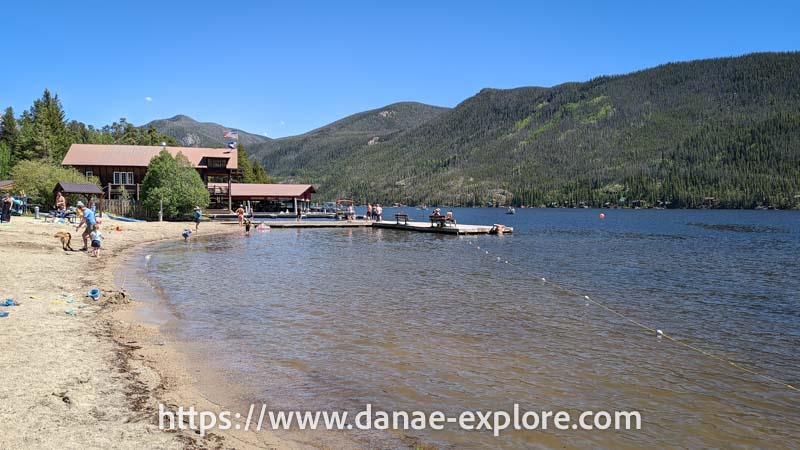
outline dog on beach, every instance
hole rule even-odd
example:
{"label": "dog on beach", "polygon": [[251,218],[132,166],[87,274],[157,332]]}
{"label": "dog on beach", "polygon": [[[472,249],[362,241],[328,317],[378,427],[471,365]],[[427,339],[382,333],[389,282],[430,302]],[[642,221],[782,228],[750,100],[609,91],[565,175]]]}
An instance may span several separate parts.
{"label": "dog on beach", "polygon": [[55,233],[54,237],[59,238],[62,244],[62,249],[65,251],[76,251],[70,247],[71,239],[71,233],[64,231],[60,231]]}

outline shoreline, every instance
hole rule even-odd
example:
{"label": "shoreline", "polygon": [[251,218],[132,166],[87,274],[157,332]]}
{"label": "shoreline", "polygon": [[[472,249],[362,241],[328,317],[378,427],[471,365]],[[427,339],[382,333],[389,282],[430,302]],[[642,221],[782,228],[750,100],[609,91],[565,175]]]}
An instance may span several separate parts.
{"label": "shoreline", "polygon": [[[66,224],[45,224],[30,217],[15,217],[12,222],[0,226],[0,258],[11,263],[0,279],[0,296],[18,301],[20,305],[1,309],[10,315],[0,319],[6,350],[0,354],[0,370],[7,382],[0,385],[0,419],[12,426],[0,436],[0,448],[101,446],[137,450],[143,447],[177,448],[307,448],[301,444],[280,439],[269,431],[254,432],[220,431],[215,429],[203,438],[191,431],[164,432],[158,428],[157,415],[159,402],[174,408],[181,406],[218,412],[223,408],[203,396],[188,370],[187,357],[168,343],[156,325],[142,323],[134,314],[145,304],[134,299],[116,284],[115,274],[127,257],[140,248],[169,239],[179,239],[186,222],[118,223],[105,218],[102,228],[106,237],[100,258],[91,258],[84,252],[64,252],[54,233],[63,230],[72,233],[72,248],[81,248],[80,234]],[[196,237],[238,232],[238,228],[203,222]],[[103,293],[96,303],[85,295],[94,286]],[[113,230],[118,224],[123,231]]]}

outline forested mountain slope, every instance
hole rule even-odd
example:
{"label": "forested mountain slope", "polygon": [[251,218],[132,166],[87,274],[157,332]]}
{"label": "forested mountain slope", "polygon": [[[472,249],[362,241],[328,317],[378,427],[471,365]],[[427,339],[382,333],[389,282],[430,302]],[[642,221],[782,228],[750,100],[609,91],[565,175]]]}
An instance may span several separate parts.
{"label": "forested mountain slope", "polygon": [[698,207],[713,196],[716,205],[724,207],[753,207],[761,203],[785,207],[795,205],[800,194],[800,52],[752,54],[740,57],[672,63],[625,75],[600,77],[584,83],[567,83],[549,88],[485,89],[450,110],[437,110],[416,124],[407,122],[376,129],[382,109],[356,115],[303,135],[257,144],[254,153],[274,176],[315,183],[324,197],[353,197],[359,200],[418,202],[450,204],[483,204],[489,201],[527,205],[588,203],[596,206],[641,198],[651,203],[668,200],[673,207]]}

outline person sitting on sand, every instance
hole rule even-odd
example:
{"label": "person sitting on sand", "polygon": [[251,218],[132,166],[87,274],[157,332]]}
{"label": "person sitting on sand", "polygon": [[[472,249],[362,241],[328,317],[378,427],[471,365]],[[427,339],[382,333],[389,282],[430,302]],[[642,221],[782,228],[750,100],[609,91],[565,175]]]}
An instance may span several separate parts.
{"label": "person sitting on sand", "polygon": [[240,205],[236,212],[238,220],[238,225],[242,227],[244,220],[245,209],[244,211],[243,205]]}
{"label": "person sitting on sand", "polygon": [[199,206],[194,207],[193,219],[195,223],[195,232],[197,232],[199,227],[199,224],[201,220],[202,216],[202,212]]}
{"label": "person sitting on sand", "polygon": [[88,250],[88,240],[97,223],[94,212],[86,207],[80,200],[77,204],[78,210],[82,215],[80,222],[76,228],[76,233],[80,228],[82,226],[86,226],[82,235],[84,245],[81,251],[85,251]]}
{"label": "person sitting on sand", "polygon": [[90,256],[99,257],[101,248],[101,242],[103,238],[102,234],[99,230],[99,226],[95,225],[93,230],[90,234],[92,251],[91,250]]}

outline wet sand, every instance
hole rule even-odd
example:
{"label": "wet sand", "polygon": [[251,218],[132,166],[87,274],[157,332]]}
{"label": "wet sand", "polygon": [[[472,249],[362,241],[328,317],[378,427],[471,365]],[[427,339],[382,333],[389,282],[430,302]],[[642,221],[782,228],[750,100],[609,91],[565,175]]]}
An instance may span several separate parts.
{"label": "wet sand", "polygon": [[[64,252],[54,233],[64,230],[72,233],[72,247],[77,250],[83,245],[74,228],[63,224],[47,224],[29,217],[13,217],[11,224],[0,224],[0,259],[4,270],[0,278],[0,301],[12,297],[20,306],[0,307],[10,315],[0,319],[0,375],[0,419],[5,425],[0,436],[0,448],[109,448],[130,449],[153,448],[299,448],[305,445],[285,441],[266,431],[255,433],[214,431],[203,438],[191,431],[163,432],[157,426],[158,403],[218,412],[225,408],[208,400],[199,390],[182,352],[167,341],[156,325],[142,322],[135,311],[141,305],[114,283],[115,273],[130,250],[145,243],[178,238],[186,223],[131,223],[106,220],[101,229],[106,238],[100,258],[92,258],[85,252]],[[227,225],[203,223],[195,237],[217,233],[241,232],[238,228]],[[85,294],[95,286],[103,292],[100,301],[94,301]]]}

